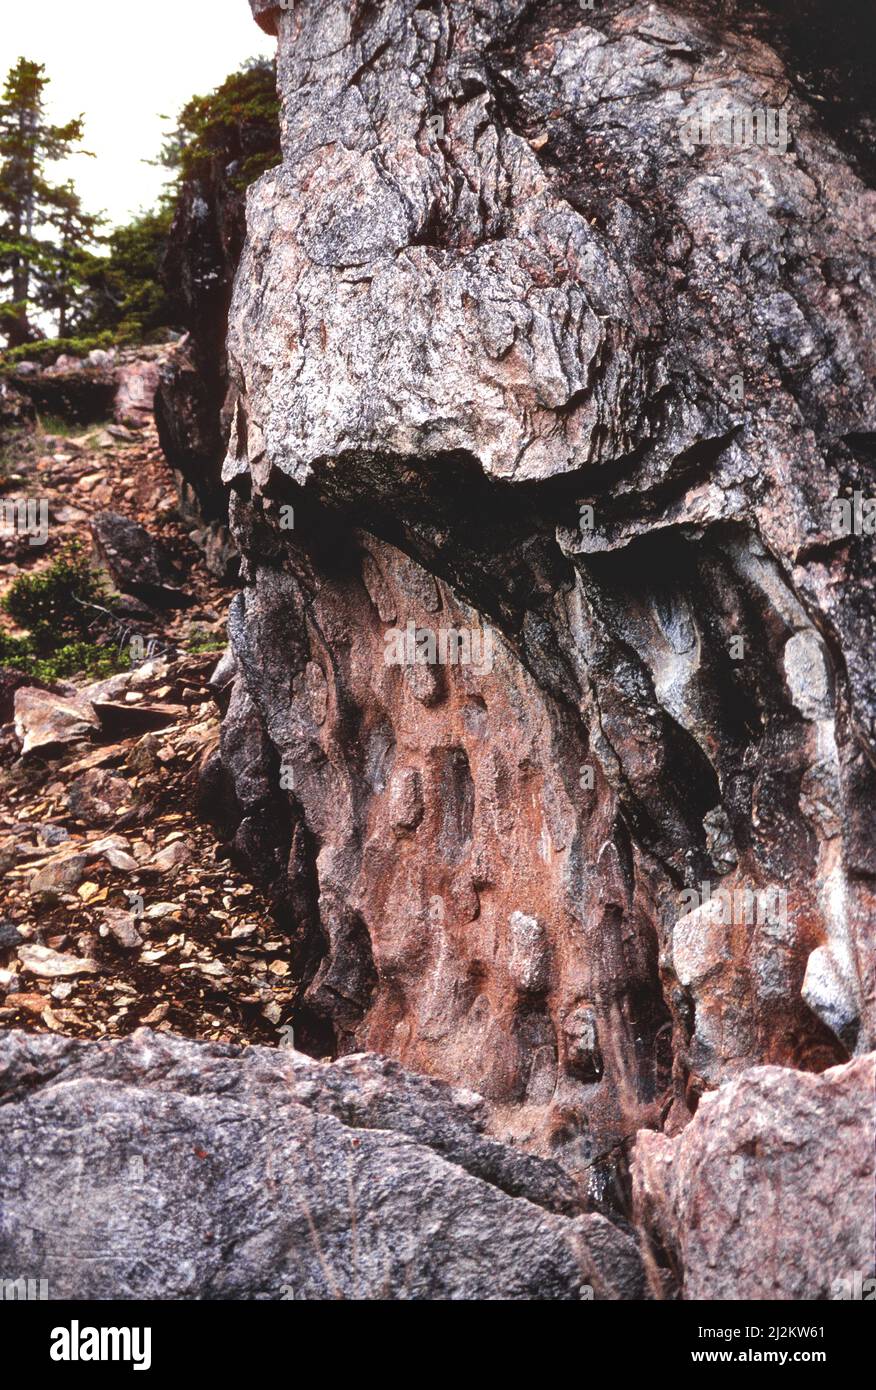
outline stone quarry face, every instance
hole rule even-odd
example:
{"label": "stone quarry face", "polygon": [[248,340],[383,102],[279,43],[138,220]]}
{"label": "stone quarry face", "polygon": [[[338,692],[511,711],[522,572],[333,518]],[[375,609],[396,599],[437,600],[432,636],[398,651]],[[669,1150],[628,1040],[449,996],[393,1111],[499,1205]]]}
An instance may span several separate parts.
{"label": "stone quarry face", "polygon": [[[278,35],[284,161],[249,191],[248,232],[231,311],[229,362],[237,399],[224,472],[245,581],[230,627],[237,674],[223,734],[223,760],[238,806],[237,843],[300,935],[300,1033],[319,1051],[378,1050],[421,1072],[482,1091],[508,1133],[585,1171],[593,1194],[606,1196],[638,1127],[683,1128],[702,1094],[759,1062],[818,1073],[874,1046],[874,614],[871,543],[852,495],[869,496],[876,417],[872,259],[876,197],[800,98],[777,48],[722,28],[703,4],[524,5],[520,0],[368,6],[300,0],[288,12],[256,0],[254,14]],[[846,527],[834,500],[851,499]]]}

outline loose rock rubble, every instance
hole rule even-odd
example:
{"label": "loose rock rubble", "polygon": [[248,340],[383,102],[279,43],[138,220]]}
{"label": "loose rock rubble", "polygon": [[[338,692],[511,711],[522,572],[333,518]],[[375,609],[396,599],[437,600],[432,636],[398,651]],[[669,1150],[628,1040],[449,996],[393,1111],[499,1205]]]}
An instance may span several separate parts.
{"label": "loose rock rubble", "polygon": [[[127,644],[134,634],[158,654],[105,681],[63,681],[45,690],[10,671],[2,688],[7,723],[0,736],[0,1024],[78,1036],[124,1036],[145,1021],[162,1031],[227,1041],[276,1040],[297,994],[290,938],[275,925],[264,896],[229,858],[230,851],[199,813],[198,776],[219,743],[219,709],[209,683],[222,651],[229,592],[216,582],[177,515],[174,478],[157,445],[154,426],[141,420],[140,430],[91,428],[55,438],[38,431],[14,434],[5,451],[16,467],[6,491],[45,497],[50,512],[46,548],[30,547],[26,535],[0,535],[0,593],[22,572],[38,572],[68,541],[100,536],[94,560],[107,562],[109,606],[118,616],[113,638]],[[162,587],[169,572],[157,558],[159,544],[176,566],[172,591]],[[186,653],[191,642],[212,650]]]}
{"label": "loose rock rubble", "polygon": [[[218,744],[218,712],[203,684],[216,660],[212,655],[149,663],[149,680],[136,671],[140,693],[190,694],[156,731],[108,740],[96,719],[47,751],[41,748],[0,773],[0,860],[5,868],[0,895],[0,1023],[63,1031],[74,1036],[125,1035],[147,1020],[163,1030],[228,1041],[272,1039],[292,1008],[296,993],[291,940],[273,922],[266,899],[228,859],[228,850],[198,816],[197,775]],[[83,741],[82,732],[93,734],[96,743]]]}

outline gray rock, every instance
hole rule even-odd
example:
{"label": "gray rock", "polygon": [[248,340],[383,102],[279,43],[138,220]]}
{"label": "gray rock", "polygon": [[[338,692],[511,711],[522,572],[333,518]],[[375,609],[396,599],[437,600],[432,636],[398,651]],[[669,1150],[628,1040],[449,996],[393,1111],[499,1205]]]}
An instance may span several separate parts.
{"label": "gray rock", "polygon": [[158,851],[144,867],[144,871],[173,876],[182,868],[191,862],[194,852],[184,840],[175,840]]}
{"label": "gray rock", "polygon": [[39,840],[46,846],[50,848],[56,847],[69,839],[69,832],[65,827],[49,823],[38,826],[37,832]]}
{"label": "gray rock", "polygon": [[5,951],[9,950],[13,947],[20,945],[24,938],[15,924],[8,920],[4,919],[0,921],[0,950]]}
{"label": "gray rock", "polygon": [[141,524],[118,513],[104,512],[91,517],[90,526],[97,557],[120,589],[158,607],[176,607],[188,605],[193,600],[181,587],[176,569],[170,557]]}
{"label": "gray rock", "polygon": [[553,1164],[517,1154],[482,1136],[482,1102],[367,1055],[328,1066],[292,1052],[203,1044],[142,1030],[125,1040],[99,1044],[15,1033],[0,1035],[0,1146],[4,1155],[4,1219],[0,1227],[0,1267],[49,1281],[51,1298],[346,1299],[577,1299],[588,1284],[598,1299],[646,1295],[641,1263],[632,1237],[601,1216],[560,1214],[575,1207],[568,1180]]}
{"label": "gray rock", "polygon": [[61,953],[40,945],[28,945],[20,947],[17,953],[23,973],[47,979],[61,979],[72,976],[97,973],[100,968],[94,961]]}
{"label": "gray rock", "polygon": [[123,949],[130,950],[139,948],[143,943],[143,939],[135,924],[135,920],[131,914],[121,909],[105,908],[102,913],[103,922],[106,933],[110,934]]}
{"label": "gray rock", "polygon": [[63,893],[74,892],[84,880],[89,856],[82,854],[65,852],[56,856],[34,873],[29,882],[29,890],[32,896],[53,898]]}

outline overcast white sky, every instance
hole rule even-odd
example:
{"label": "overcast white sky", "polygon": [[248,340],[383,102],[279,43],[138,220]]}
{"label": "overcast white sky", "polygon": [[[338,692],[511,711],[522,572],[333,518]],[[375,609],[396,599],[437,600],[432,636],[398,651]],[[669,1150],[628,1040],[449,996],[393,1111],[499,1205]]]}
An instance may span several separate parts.
{"label": "overcast white sky", "polygon": [[53,177],[74,179],[88,211],[106,211],[114,222],[123,222],[138,211],[153,206],[165,173],[142,162],[157,157],[167,125],[160,115],[175,116],[191,95],[209,92],[249,57],[272,54],[276,43],[258,28],[245,0],[0,0],[0,82],[20,55],[45,64],[51,82],[46,94],[49,117],[58,123],[83,113],[86,121],[85,148],[95,152],[96,159],[77,157],[53,169]]}

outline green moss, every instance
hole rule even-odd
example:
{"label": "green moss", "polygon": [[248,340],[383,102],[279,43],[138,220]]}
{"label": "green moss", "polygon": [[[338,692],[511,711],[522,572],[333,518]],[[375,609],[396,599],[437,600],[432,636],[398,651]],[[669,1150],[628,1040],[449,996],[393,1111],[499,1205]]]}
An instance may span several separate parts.
{"label": "green moss", "polygon": [[101,679],[131,668],[130,650],[83,641],[64,644],[49,654],[38,655],[32,638],[16,638],[0,633],[0,665],[14,668],[29,676],[48,683],[77,676]]}
{"label": "green moss", "polygon": [[223,650],[225,646],[225,638],[220,635],[199,631],[192,634],[186,645],[186,650],[194,655],[206,652]]}
{"label": "green moss", "polygon": [[61,417],[42,413],[39,417],[40,428],[44,434],[53,436],[68,437],[79,435],[83,433],[83,426],[78,423],[65,420]]}

